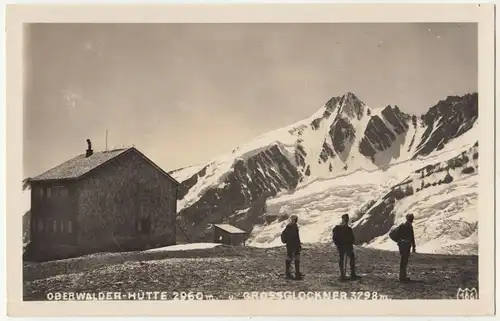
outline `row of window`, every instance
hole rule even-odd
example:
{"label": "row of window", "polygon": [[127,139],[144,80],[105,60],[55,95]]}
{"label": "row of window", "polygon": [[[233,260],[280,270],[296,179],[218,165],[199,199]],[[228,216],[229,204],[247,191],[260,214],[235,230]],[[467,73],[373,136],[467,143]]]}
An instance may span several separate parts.
{"label": "row of window", "polygon": [[40,188],[39,189],[39,194],[40,198],[46,197],[47,198],[51,198],[52,196],[57,197],[67,197],[68,195],[68,189],[61,186],[52,186],[54,187]]}
{"label": "row of window", "polygon": [[[67,197],[68,195],[68,189],[62,186],[50,186],[52,187],[47,187],[43,188],[43,187],[38,188],[39,192],[38,191],[38,195],[40,198],[47,197],[45,198],[58,197]],[[169,192],[166,194],[170,196],[170,193]]]}
{"label": "row of window", "polygon": [[54,233],[69,234],[73,233],[73,222],[71,221],[55,220],[51,221],[45,220],[37,220],[36,222],[36,226],[34,226],[39,233],[44,232]]}
{"label": "row of window", "polygon": [[[73,221],[55,220],[51,221],[47,220],[36,220],[36,226],[32,227],[39,233],[44,232],[52,233],[69,234],[73,233]],[[138,221],[136,227],[138,232],[146,234],[150,233],[151,227],[151,222],[149,218],[145,218]]]}

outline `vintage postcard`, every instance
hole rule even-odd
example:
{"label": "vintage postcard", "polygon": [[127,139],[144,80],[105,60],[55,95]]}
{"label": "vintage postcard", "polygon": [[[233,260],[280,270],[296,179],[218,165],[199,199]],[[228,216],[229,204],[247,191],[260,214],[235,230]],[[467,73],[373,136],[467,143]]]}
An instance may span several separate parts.
{"label": "vintage postcard", "polygon": [[14,6],[7,7],[7,159],[8,314],[17,315],[491,315],[494,311],[494,109],[494,7],[490,5],[405,5],[291,4],[284,5]]}

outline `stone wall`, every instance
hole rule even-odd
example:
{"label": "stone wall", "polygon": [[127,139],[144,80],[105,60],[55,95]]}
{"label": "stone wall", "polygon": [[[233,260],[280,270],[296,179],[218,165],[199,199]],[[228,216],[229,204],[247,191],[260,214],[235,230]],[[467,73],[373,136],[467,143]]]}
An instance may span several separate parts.
{"label": "stone wall", "polygon": [[176,184],[136,152],[132,150],[117,157],[101,168],[94,171],[88,176],[81,180],[78,185],[79,190],[77,223],[78,229],[78,244],[81,249],[89,253],[99,251],[117,251],[138,250],[158,246],[163,246],[175,244],[176,192]]}

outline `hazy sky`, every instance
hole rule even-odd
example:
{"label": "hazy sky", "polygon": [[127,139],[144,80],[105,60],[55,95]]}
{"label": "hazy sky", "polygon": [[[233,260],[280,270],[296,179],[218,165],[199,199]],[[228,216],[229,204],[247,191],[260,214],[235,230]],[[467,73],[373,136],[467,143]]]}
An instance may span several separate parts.
{"label": "hazy sky", "polygon": [[169,170],[206,160],[225,152],[267,131],[288,125],[313,114],[331,97],[351,91],[373,109],[396,104],[406,112],[420,114],[448,95],[477,91],[477,24],[389,24],[82,24],[40,24],[28,26],[26,42],[24,158],[25,176],[33,176],[85,151],[87,137],[93,141],[94,150],[104,150],[106,128],[109,132],[108,147],[133,144],[165,169]]}

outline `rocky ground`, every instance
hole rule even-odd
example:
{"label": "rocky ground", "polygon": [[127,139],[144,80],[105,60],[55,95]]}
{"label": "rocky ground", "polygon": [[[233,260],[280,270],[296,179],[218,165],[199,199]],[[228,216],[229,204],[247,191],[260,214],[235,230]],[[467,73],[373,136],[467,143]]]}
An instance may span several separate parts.
{"label": "rocky ground", "polygon": [[418,281],[410,284],[400,284],[397,280],[398,274],[399,254],[395,252],[363,248],[356,248],[358,272],[363,278],[357,281],[341,282],[338,279],[337,251],[329,244],[321,245],[304,245],[302,257],[302,267],[306,277],[302,281],[287,280],[283,278],[284,262],[284,251],[283,247],[263,249],[247,247],[235,247],[221,246],[210,249],[171,252],[139,252],[98,254],[72,259],[40,263],[24,262],[24,300],[47,300],[47,293],[62,292],[88,292],[119,291],[123,293],[144,291],[185,292],[202,292],[205,297],[214,299],[243,298],[246,291],[344,291],[351,292],[365,291],[374,292],[386,299],[455,299],[459,288],[478,288],[478,256],[464,256],[416,254],[411,257],[409,268],[410,277]]}

